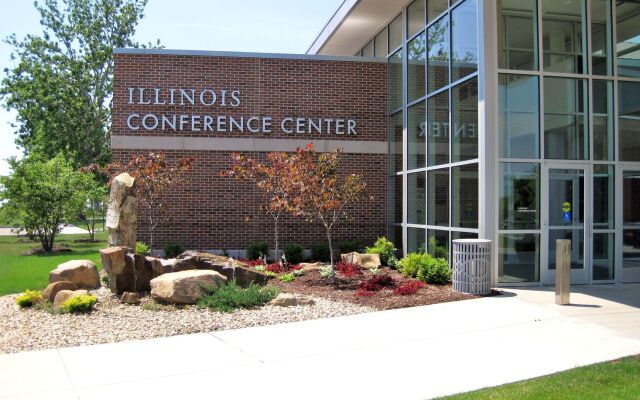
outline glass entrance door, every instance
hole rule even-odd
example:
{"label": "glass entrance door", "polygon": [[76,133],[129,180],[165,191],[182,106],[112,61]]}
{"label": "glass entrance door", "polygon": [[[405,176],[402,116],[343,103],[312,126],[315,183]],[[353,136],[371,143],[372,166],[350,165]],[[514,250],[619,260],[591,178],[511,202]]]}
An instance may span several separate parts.
{"label": "glass entrance door", "polygon": [[621,210],[622,218],[622,252],[620,278],[620,282],[640,282],[640,169],[632,170],[624,169],[621,174],[622,206]]}
{"label": "glass entrance door", "polygon": [[555,284],[556,252],[556,239],[567,239],[571,241],[571,284],[585,284],[590,282],[589,275],[590,265],[589,258],[584,255],[589,254],[589,246],[590,240],[586,240],[590,235],[590,222],[591,212],[589,190],[588,168],[580,165],[564,164],[553,164],[545,165],[543,178],[544,186],[543,191],[546,202],[543,206],[543,264],[544,268],[543,279],[543,284]]}

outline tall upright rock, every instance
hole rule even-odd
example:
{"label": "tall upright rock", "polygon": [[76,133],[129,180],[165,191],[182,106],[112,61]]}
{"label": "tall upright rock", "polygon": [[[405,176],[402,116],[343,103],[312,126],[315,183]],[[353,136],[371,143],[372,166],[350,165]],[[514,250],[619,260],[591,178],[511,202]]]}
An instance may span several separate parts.
{"label": "tall upright rock", "polygon": [[109,236],[108,240],[111,247],[118,246],[124,246],[132,249],[135,248],[137,222],[138,206],[135,187],[135,179],[127,173],[123,173],[112,179],[108,208],[106,218],[106,227],[109,232]]}

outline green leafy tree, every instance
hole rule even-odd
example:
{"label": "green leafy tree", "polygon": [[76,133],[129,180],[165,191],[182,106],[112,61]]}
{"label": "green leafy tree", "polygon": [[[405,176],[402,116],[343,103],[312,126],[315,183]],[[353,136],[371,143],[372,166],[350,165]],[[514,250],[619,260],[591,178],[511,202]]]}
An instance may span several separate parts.
{"label": "green leafy tree", "polygon": [[78,214],[79,218],[84,224],[88,230],[91,241],[95,241],[96,222],[105,215],[108,202],[108,186],[96,179],[92,173],[81,173],[79,176],[79,182],[80,186],[78,195],[80,196]]}
{"label": "green leafy tree", "polygon": [[20,221],[16,228],[24,229],[30,238],[37,238],[45,251],[52,251],[56,235],[60,229],[61,224],[74,216],[83,198],[81,190],[81,175],[75,172],[70,164],[61,154],[49,160],[42,161],[34,157],[28,157],[18,161],[14,159],[8,160],[13,174],[0,180],[2,187],[0,198],[6,201],[5,207]]}
{"label": "green leafy tree", "polygon": [[18,112],[15,126],[17,136],[16,143],[23,148],[25,154],[37,153],[49,159],[60,153],[70,160],[75,168],[97,162],[103,164],[110,160],[111,104],[112,98],[113,64],[112,49],[118,47],[141,47],[133,38],[136,26],[142,17],[147,0],[46,0],[34,4],[39,13],[43,31],[40,35],[32,34],[20,41],[14,34],[4,40],[13,47],[12,59],[16,63],[12,69],[5,69],[6,75],[0,86],[0,97],[4,98],[6,108]]}

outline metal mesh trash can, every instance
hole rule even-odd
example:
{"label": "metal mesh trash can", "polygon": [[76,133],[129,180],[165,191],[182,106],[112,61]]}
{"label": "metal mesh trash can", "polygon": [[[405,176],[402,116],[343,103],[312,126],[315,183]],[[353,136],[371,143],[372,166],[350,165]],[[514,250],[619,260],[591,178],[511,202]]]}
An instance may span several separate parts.
{"label": "metal mesh trash can", "polygon": [[460,292],[474,294],[489,294],[491,290],[491,262],[491,241],[483,239],[458,239],[452,241],[453,245],[453,290]]}

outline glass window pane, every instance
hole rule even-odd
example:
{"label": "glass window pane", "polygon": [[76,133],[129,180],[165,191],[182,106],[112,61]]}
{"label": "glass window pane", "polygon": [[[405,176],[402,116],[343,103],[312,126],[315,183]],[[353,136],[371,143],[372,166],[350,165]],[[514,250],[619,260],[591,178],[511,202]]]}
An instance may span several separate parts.
{"label": "glass window pane", "polygon": [[427,138],[428,165],[430,166],[447,163],[449,162],[449,99],[448,90],[428,99],[427,102],[428,111],[427,120],[428,125]]}
{"label": "glass window pane", "polygon": [[428,83],[429,93],[445,86],[449,83],[449,47],[448,18],[444,17],[439,20],[429,27],[427,31],[428,49],[427,60]]}
{"label": "glass window pane", "polygon": [[427,17],[428,23],[430,23],[437,18],[448,9],[448,0],[428,0],[427,3],[428,10],[427,11]]}
{"label": "glass window pane", "polygon": [[388,48],[387,47],[388,43],[387,30],[386,26],[375,38],[374,42],[375,52],[374,56],[376,57],[383,58],[387,56],[388,52]]}
{"label": "glass window pane", "polygon": [[614,123],[613,100],[613,83],[609,81],[593,80],[593,125],[594,147],[593,151],[595,160],[614,160]]}
{"label": "glass window pane", "polygon": [[424,27],[425,23],[425,0],[415,0],[407,7],[407,38],[411,37],[417,32]]}
{"label": "glass window pane", "polygon": [[548,216],[549,226],[584,226],[584,221],[585,206],[584,199],[584,169],[549,169],[548,176]]}
{"label": "glass window pane", "polygon": [[422,251],[426,251],[425,240],[425,229],[408,227],[407,230],[407,253]]}
{"label": "glass window pane", "polygon": [[499,275],[498,279],[499,283],[539,282],[539,274],[540,234],[501,234],[499,237]]}
{"label": "glass window pane", "polygon": [[584,269],[584,229],[549,229],[548,256],[548,267],[551,271],[556,269],[556,256],[557,240],[571,240],[571,260],[570,258],[571,269]]}
{"label": "glass window pane", "polygon": [[425,158],[426,148],[425,140],[426,136],[426,123],[425,121],[426,113],[425,100],[408,109],[408,125],[407,129],[408,135],[408,170],[425,167],[426,156]]}
{"label": "glass window pane", "polygon": [[502,178],[502,183],[500,187],[499,212],[499,228],[504,230],[509,229],[513,230],[538,229],[540,225],[540,181],[539,164],[535,163],[501,163],[500,168],[500,175]]}
{"label": "glass window pane", "polygon": [[368,57],[370,58],[374,56],[374,46],[373,41],[369,41],[363,48],[362,53],[363,51],[363,57]]}
{"label": "glass window pane", "polygon": [[499,58],[499,68],[522,70],[538,70],[537,47],[537,21],[536,0],[511,0],[499,2],[498,16]]}
{"label": "glass window pane", "polygon": [[401,257],[402,253],[403,243],[403,231],[402,226],[396,225],[390,225],[388,228],[388,238],[394,245],[397,250],[396,252],[396,256]]}
{"label": "glass window pane", "polygon": [[452,168],[452,197],[451,201],[452,225],[453,227],[468,228],[478,228],[478,164],[471,164]]}
{"label": "glass window pane", "polygon": [[402,25],[402,14],[400,14],[390,23],[388,28],[389,30],[388,42],[389,46],[389,51],[395,50],[397,48],[401,46],[403,39],[402,30],[403,32]]}
{"label": "glass window pane", "polygon": [[446,168],[428,171],[428,225],[431,225],[447,227],[449,226],[449,169]]}
{"label": "glass window pane", "polygon": [[612,75],[611,55],[612,39],[612,27],[611,4],[611,0],[591,0],[591,35],[592,57],[592,74],[601,75]]}
{"label": "glass window pane", "polygon": [[622,191],[623,195],[623,225],[628,227],[638,225],[640,225],[640,207],[637,206],[640,204],[640,171],[624,171],[623,178],[623,187]]}
{"label": "glass window pane", "polygon": [[593,233],[593,280],[614,280],[615,262],[615,233]]}
{"label": "glass window pane", "polygon": [[640,78],[640,3],[628,1],[616,1],[617,37],[616,51],[618,62],[618,75],[623,76]]}
{"label": "glass window pane", "polygon": [[532,76],[499,74],[499,107],[500,157],[511,158],[539,158],[540,137],[539,132],[539,92],[538,77]]}
{"label": "glass window pane", "polygon": [[440,230],[427,230],[427,252],[434,257],[439,258],[443,258],[449,261],[449,232]]}
{"label": "glass window pane", "polygon": [[588,108],[587,81],[564,78],[555,78],[545,77],[544,82],[544,105],[545,159],[589,159],[588,142],[588,128],[586,114]]}
{"label": "glass window pane", "polygon": [[410,102],[425,95],[425,85],[426,81],[425,74],[425,48],[426,44],[425,39],[425,33],[423,32],[412,40],[407,45],[407,59],[408,63],[407,68],[408,93],[407,95],[409,103]]}
{"label": "glass window pane", "polygon": [[623,229],[623,251],[622,268],[638,268],[640,265],[640,229]]}
{"label": "glass window pane", "polygon": [[640,83],[619,81],[618,86],[618,109],[619,117],[618,121],[619,139],[619,156],[621,161],[640,161]]}
{"label": "glass window pane", "polygon": [[467,0],[452,11],[452,31],[451,35],[452,51],[452,81],[455,81],[476,71],[478,66],[478,47],[477,40],[478,36],[477,23],[477,4],[476,0]]}
{"label": "glass window pane", "polygon": [[477,79],[473,78],[463,83],[458,85],[452,89],[452,116],[453,126],[452,135],[453,139],[452,158],[453,162],[474,159],[478,157],[478,137],[477,133],[478,117],[478,92]]}
{"label": "glass window pane", "polygon": [[423,172],[408,174],[407,177],[407,186],[408,184],[407,193],[407,223],[424,225],[426,220],[425,211],[426,203],[425,199],[426,191],[426,174]]}
{"label": "glass window pane", "polygon": [[614,229],[615,203],[614,199],[615,195],[615,191],[614,166],[610,165],[594,165],[593,170],[593,229]]}
{"label": "glass window pane", "polygon": [[478,238],[478,234],[474,233],[464,232],[460,232],[452,231],[451,234],[451,240],[464,239],[476,239]]}
{"label": "glass window pane", "polygon": [[403,116],[402,112],[399,112],[389,117],[388,137],[389,147],[389,164],[390,174],[395,174],[395,172],[402,171],[403,167]]}
{"label": "glass window pane", "polygon": [[403,177],[400,175],[393,175],[388,177],[388,211],[389,209],[388,221],[391,223],[402,223],[403,211],[402,203],[403,195]]}
{"label": "glass window pane", "polygon": [[403,91],[402,56],[402,51],[400,50],[388,58],[388,100],[389,110],[392,111],[402,106],[403,102]]}
{"label": "glass window pane", "polygon": [[586,73],[584,51],[586,47],[585,23],[583,22],[585,17],[585,0],[541,0],[543,22],[542,26],[543,34],[543,66],[546,71],[580,73]]}

